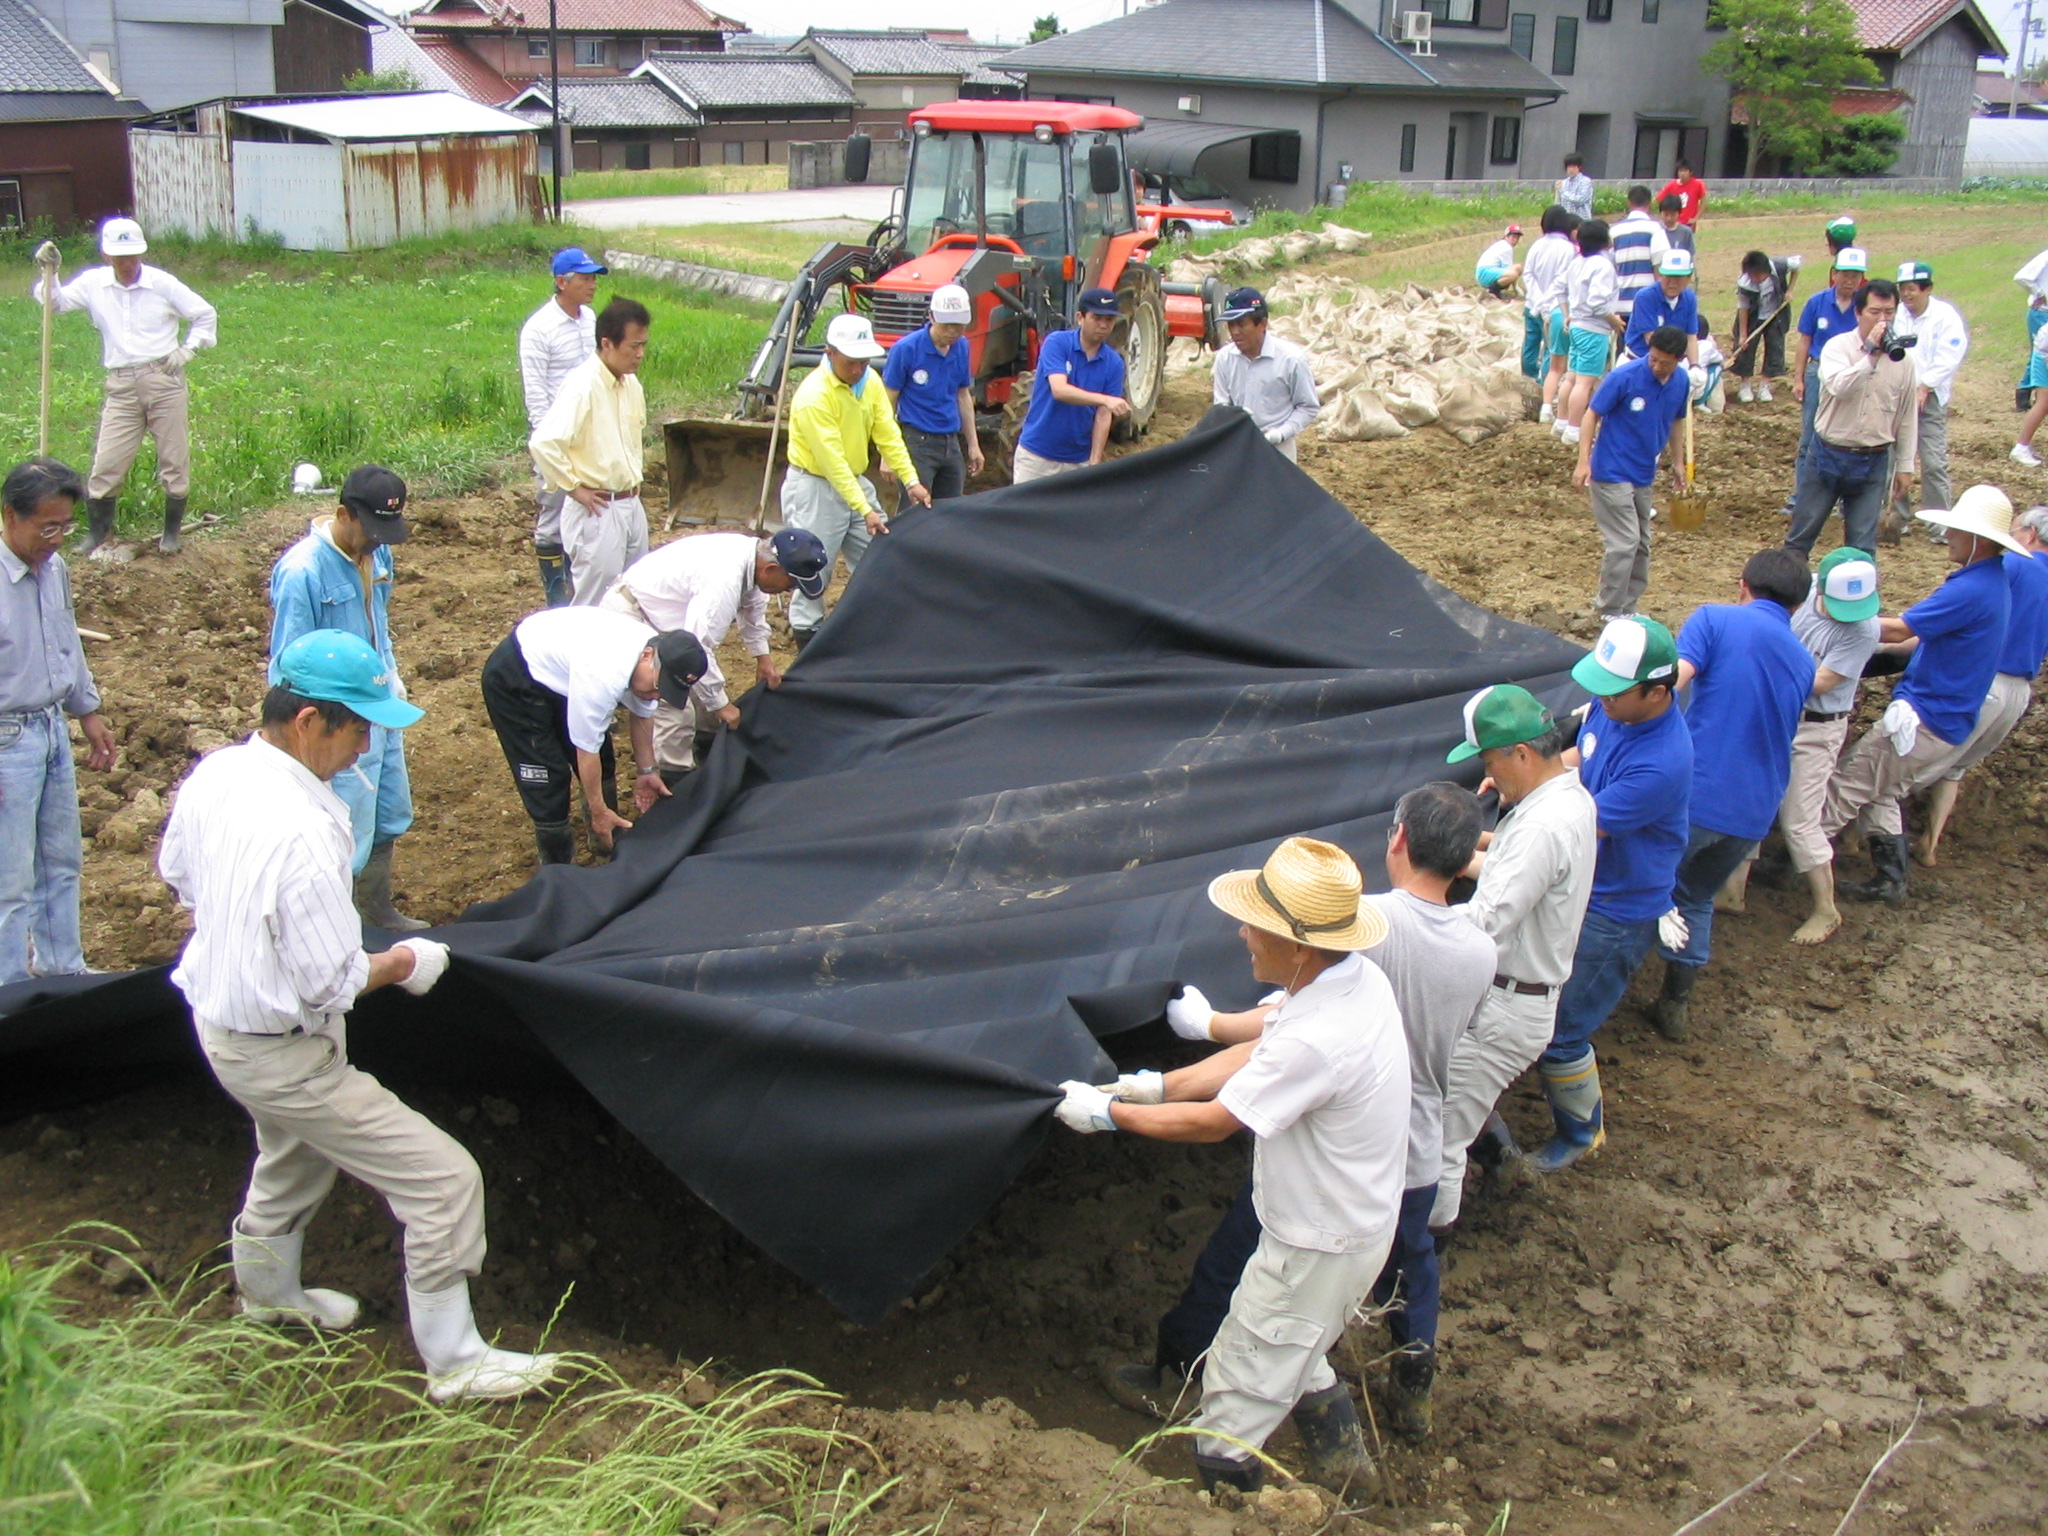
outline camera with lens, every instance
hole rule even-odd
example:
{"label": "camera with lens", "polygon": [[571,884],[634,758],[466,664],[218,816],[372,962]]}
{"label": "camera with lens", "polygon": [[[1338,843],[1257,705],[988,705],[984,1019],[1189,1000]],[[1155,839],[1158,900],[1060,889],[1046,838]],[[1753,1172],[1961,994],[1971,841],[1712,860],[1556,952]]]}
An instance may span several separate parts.
{"label": "camera with lens", "polygon": [[1876,350],[1885,354],[1894,362],[1904,361],[1908,350],[1917,346],[1918,338],[1916,334],[1900,334],[1894,326],[1888,326]]}

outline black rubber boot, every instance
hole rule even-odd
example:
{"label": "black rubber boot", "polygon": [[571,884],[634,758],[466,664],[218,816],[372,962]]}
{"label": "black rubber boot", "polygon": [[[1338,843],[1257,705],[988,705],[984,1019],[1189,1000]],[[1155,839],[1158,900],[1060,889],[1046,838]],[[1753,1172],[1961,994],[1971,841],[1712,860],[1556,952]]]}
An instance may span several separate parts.
{"label": "black rubber boot", "polygon": [[1651,1009],[1651,1021],[1659,1034],[1668,1040],[1677,1041],[1685,1039],[1690,1027],[1689,1013],[1690,997],[1697,979],[1699,967],[1666,962],[1662,990]]}
{"label": "black rubber boot", "polygon": [[1398,1353],[1391,1362],[1386,1397],[1389,1414],[1389,1428],[1409,1442],[1421,1442],[1429,1436],[1433,1428],[1432,1390],[1435,1371],[1434,1349],[1425,1349],[1418,1353]]}
{"label": "black rubber boot", "polygon": [[392,890],[393,840],[374,842],[364,869],[356,878],[354,890],[355,904],[362,920],[371,926],[400,934],[422,931],[430,925],[399,912],[394,905]]}
{"label": "black rubber boot", "polygon": [[2033,390],[2025,385],[2016,386],[2014,411],[2024,413],[2031,409]]}
{"label": "black rubber boot", "polygon": [[574,863],[574,846],[572,833],[568,823],[535,824],[536,837],[540,861],[543,865],[556,864],[568,865]]}
{"label": "black rubber boot", "polygon": [[163,554],[177,554],[181,548],[181,528],[187,505],[187,497],[166,495],[163,532],[159,540],[159,549]]}
{"label": "black rubber boot", "polygon": [[1893,906],[1903,905],[1908,893],[1907,843],[1903,835],[1865,833],[1865,843],[1876,874],[1871,881],[1841,884],[1839,888],[1841,895],[1859,901],[1881,901]]}
{"label": "black rubber boot", "polygon": [[535,548],[541,585],[546,605],[551,608],[568,605],[572,593],[572,585],[564,550],[559,546],[537,544]]}
{"label": "black rubber boot", "polygon": [[798,654],[801,655],[811,641],[815,638],[816,630],[812,628],[800,628],[792,626],[791,633]]}
{"label": "black rubber boot", "polygon": [[89,555],[112,539],[118,508],[118,497],[91,498],[86,502],[88,521],[86,538],[78,547],[77,554]]}
{"label": "black rubber boot", "polygon": [[1205,1456],[1198,1452],[1194,1456],[1194,1464],[1204,1491],[1214,1492],[1219,1486],[1229,1487],[1243,1494],[1256,1494],[1265,1482],[1265,1465],[1255,1458],[1240,1460]]}
{"label": "black rubber boot", "polygon": [[1200,1393],[1181,1372],[1150,1363],[1129,1363],[1115,1366],[1105,1372],[1104,1383],[1111,1397],[1121,1406],[1151,1418],[1166,1421],[1185,1416],[1199,1403]]}
{"label": "black rubber boot", "polygon": [[1373,1463],[1365,1445],[1356,1409],[1343,1382],[1301,1398],[1291,1415],[1306,1452],[1305,1479],[1341,1495],[1364,1484],[1374,1475]]}

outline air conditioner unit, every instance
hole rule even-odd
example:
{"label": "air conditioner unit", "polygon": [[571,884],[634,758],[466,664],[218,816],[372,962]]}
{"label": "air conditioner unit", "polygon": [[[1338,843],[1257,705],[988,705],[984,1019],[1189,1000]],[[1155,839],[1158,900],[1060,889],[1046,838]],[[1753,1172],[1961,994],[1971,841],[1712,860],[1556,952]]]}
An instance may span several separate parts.
{"label": "air conditioner unit", "polygon": [[1407,10],[1399,13],[1399,36],[1401,41],[1412,44],[1418,56],[1433,56],[1433,48],[1431,43],[1433,16],[1431,12],[1423,10]]}
{"label": "air conditioner unit", "polygon": [[1199,94],[1193,95],[1184,95],[1178,98],[1177,106],[1179,111],[1190,114],[1199,115],[1202,110],[1202,99]]}

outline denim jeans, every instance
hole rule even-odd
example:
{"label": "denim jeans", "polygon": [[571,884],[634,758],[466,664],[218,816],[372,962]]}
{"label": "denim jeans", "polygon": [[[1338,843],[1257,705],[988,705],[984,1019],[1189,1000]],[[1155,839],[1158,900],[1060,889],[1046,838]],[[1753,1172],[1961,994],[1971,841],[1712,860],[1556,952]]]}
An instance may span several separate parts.
{"label": "denim jeans", "polygon": [[32,974],[53,975],[85,970],[78,924],[82,844],[73,752],[64,715],[53,708],[34,713],[0,716],[0,985],[26,980]]}
{"label": "denim jeans", "polygon": [[1185,1375],[1213,1341],[1229,1309],[1231,1299],[1263,1232],[1252,1199],[1252,1184],[1249,1178],[1218,1224],[1198,1258],[1187,1285],[1175,1306],[1162,1318],[1157,1328],[1156,1365]]}
{"label": "denim jeans", "polygon": [[1619,920],[1589,908],[1582,921],[1570,976],[1560,992],[1552,1041],[1540,1060],[1556,1066],[1576,1062],[1584,1058],[1592,1037],[1622,1000],[1632,977],[1656,941],[1657,919]]}
{"label": "denim jeans", "polygon": [[391,841],[409,829],[415,817],[403,749],[403,731],[372,725],[368,747],[353,767],[336,775],[329,785],[348,809],[354,841],[353,871],[360,874],[368,859],[373,844]]}
{"label": "denim jeans", "polygon": [[1801,417],[1801,431],[1795,463],[1795,479],[1805,474],[1815,436],[1815,422],[1820,395],[1817,354],[1809,360],[1803,373],[1804,389]]}
{"label": "denim jeans", "polygon": [[1687,851],[1678,871],[1673,903],[1689,925],[1689,938],[1684,950],[1675,952],[1659,943],[1659,954],[1669,963],[1703,967],[1711,957],[1711,931],[1714,897],[1737,867],[1746,860],[1758,840],[1693,826],[1690,833]]}
{"label": "denim jeans", "polygon": [[1878,523],[1891,482],[1889,450],[1867,452],[1838,449],[1815,436],[1798,472],[1791,526],[1784,545],[1807,557],[1838,501],[1842,511],[1844,544],[1863,550],[1874,550]]}
{"label": "denim jeans", "polygon": [[1404,1191],[1395,1239],[1385,1266],[1371,1293],[1374,1304],[1384,1306],[1395,1298],[1397,1288],[1402,1305],[1386,1316],[1391,1336],[1397,1347],[1417,1342],[1433,1351],[1437,1338],[1440,1290],[1440,1276],[1435,1240],[1428,1228],[1438,1186],[1432,1184]]}

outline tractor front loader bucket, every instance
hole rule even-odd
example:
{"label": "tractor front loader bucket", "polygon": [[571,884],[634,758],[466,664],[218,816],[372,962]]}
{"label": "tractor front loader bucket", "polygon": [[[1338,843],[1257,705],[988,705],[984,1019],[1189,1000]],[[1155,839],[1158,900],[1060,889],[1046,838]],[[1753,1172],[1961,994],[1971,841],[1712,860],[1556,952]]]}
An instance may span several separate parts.
{"label": "tractor front loader bucket", "polygon": [[762,500],[764,473],[767,477],[767,528],[779,528],[780,486],[787,460],[781,436],[776,437],[774,470],[769,474],[770,422],[728,419],[681,419],[663,423],[668,471],[670,525],[753,526]]}

